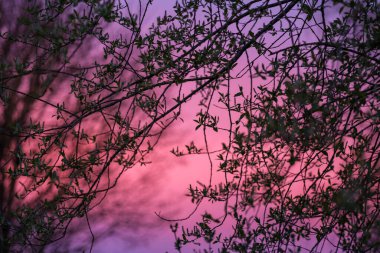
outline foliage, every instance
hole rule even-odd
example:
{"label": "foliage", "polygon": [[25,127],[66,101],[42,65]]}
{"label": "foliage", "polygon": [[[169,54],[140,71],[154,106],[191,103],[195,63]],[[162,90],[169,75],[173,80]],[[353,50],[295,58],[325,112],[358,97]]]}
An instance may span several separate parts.
{"label": "foliage", "polygon": [[[210,160],[219,160],[218,172],[225,175],[207,183],[190,187],[189,195],[197,208],[204,199],[212,203],[194,228],[179,228],[177,223],[172,229],[176,236],[177,250],[190,243],[194,246],[202,242],[211,245],[205,248],[211,252],[217,248],[222,252],[256,252],[321,251],[332,249],[359,252],[379,250],[379,167],[379,53],[379,21],[380,7],[377,1],[211,1],[200,1],[177,2],[174,16],[165,16],[150,36],[156,39],[151,61],[160,65],[175,67],[180,76],[195,75],[199,85],[192,92],[203,92],[196,128],[203,128],[208,152],[208,136],[217,131],[226,140],[216,156],[209,154]],[[220,210],[211,212],[218,201],[224,203],[224,214],[220,215]],[[186,153],[177,150],[176,155],[182,155]],[[160,59],[169,59],[161,64]],[[172,60],[173,55],[180,55]]]}
{"label": "foliage", "polygon": [[[186,245],[207,242],[209,252],[217,248],[222,252],[303,251],[321,251],[329,247],[351,251],[375,251],[379,246],[379,152],[380,138],[378,125],[379,121],[379,4],[373,0],[284,0],[280,1],[204,0],[184,0],[175,4],[173,11],[163,14],[145,34],[141,31],[150,2],[138,2],[135,12],[128,1],[92,0],[48,0],[22,2],[17,25],[10,23],[1,27],[0,39],[2,59],[0,67],[0,93],[3,104],[1,120],[1,137],[7,140],[1,147],[1,247],[4,252],[27,244],[33,248],[44,245],[63,236],[72,219],[82,217],[99,204],[124,173],[138,164],[147,164],[146,158],[172,123],[182,119],[181,114],[188,102],[199,99],[199,111],[195,117],[196,129],[204,133],[205,147],[198,147],[191,143],[182,152],[178,147],[171,150],[174,155],[208,155],[210,162],[210,182],[189,187],[189,194],[197,209],[206,200],[216,205],[222,203],[222,215],[214,214],[211,208],[192,229],[172,225],[178,251]],[[219,151],[210,142],[211,135],[222,141]],[[64,95],[58,100],[51,95],[55,89]],[[103,57],[91,52],[89,48],[102,49]],[[213,165],[219,163],[216,176]],[[18,102],[20,98],[24,99],[25,107]]]}
{"label": "foliage", "polygon": [[[146,71],[140,61],[137,44],[149,2],[86,1],[68,0],[28,1],[0,1],[0,98],[2,104],[0,110],[0,163],[1,173],[0,196],[0,252],[32,250],[41,250],[48,244],[65,236],[68,226],[75,218],[84,217],[105,198],[109,190],[114,187],[122,174],[136,164],[145,164],[144,157],[155,145],[166,123],[157,126],[152,112],[157,106],[152,99],[159,95],[149,83],[152,77],[146,77]],[[11,19],[7,13],[14,13]],[[131,203],[140,203],[136,199]]]}

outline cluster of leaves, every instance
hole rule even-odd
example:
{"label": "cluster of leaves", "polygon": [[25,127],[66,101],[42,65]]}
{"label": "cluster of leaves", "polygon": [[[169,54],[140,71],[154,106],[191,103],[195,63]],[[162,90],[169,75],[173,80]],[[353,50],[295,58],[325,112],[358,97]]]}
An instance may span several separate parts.
{"label": "cluster of leaves", "polygon": [[[380,248],[379,239],[380,218],[379,213],[380,140],[379,123],[379,45],[380,7],[376,1],[356,1],[352,0],[332,1],[183,1],[175,6],[176,16],[164,18],[161,24],[166,24],[156,33],[176,43],[168,45],[159,56],[173,55],[184,49],[185,56],[177,66],[192,65],[194,69],[186,68],[198,77],[198,85],[202,90],[201,110],[198,115],[197,128],[203,128],[206,141],[209,130],[223,132],[219,135],[229,141],[222,145],[222,151],[214,158],[220,160],[219,172],[225,174],[223,182],[190,187],[189,195],[198,206],[204,199],[213,203],[224,203],[224,215],[216,218],[209,211],[193,229],[178,230],[178,225],[171,227],[177,238],[176,246],[179,251],[187,244],[200,244],[202,237],[209,246],[207,252],[219,249],[223,252],[253,252],[270,251],[283,252],[300,250],[313,252],[330,249],[360,252],[375,251]],[[225,224],[233,224],[228,233]],[[225,118],[224,124],[219,118]]]}
{"label": "cluster of leaves", "polygon": [[[145,61],[145,56],[149,49],[141,29],[151,1],[72,0],[22,1],[0,1],[0,52],[2,59],[0,65],[0,96],[2,104],[0,110],[0,178],[0,252],[14,251],[27,246],[37,250],[65,235],[68,225],[74,218],[87,217],[87,213],[99,204],[115,185],[123,173],[138,164],[146,164],[145,156],[150,153],[164,131],[178,116],[178,106],[173,108],[170,102],[180,95],[170,95],[172,80],[157,79],[158,74],[151,73],[150,64]],[[16,18],[9,18],[5,13],[13,12]]]}
{"label": "cluster of leaves", "polygon": [[[100,203],[124,172],[138,164],[146,164],[145,159],[171,124],[181,118],[181,112],[188,101],[199,98],[199,112],[196,117],[197,129],[203,130],[206,148],[199,148],[193,143],[186,147],[187,153],[174,148],[172,152],[175,156],[208,154],[212,168],[212,160],[217,159],[223,180],[213,185],[213,181],[190,189],[190,196],[198,207],[205,200],[222,204],[224,215],[216,218],[208,211],[193,229],[182,229],[182,235],[177,237],[178,225],[173,225],[178,250],[188,243],[199,243],[202,239],[224,252],[295,251],[300,250],[319,251],[329,247],[351,251],[370,251],[379,247],[379,200],[379,88],[379,3],[369,0],[284,0],[280,1],[204,0],[184,0],[175,4],[173,11],[160,17],[145,35],[141,30],[150,2],[143,4],[140,0],[134,7],[127,1],[94,0],[19,1],[9,4],[1,2],[0,7],[14,9],[19,18],[15,24],[1,15],[0,42],[2,59],[0,63],[1,133],[0,154],[1,186],[0,190],[1,218],[0,244],[3,252],[16,249],[18,245],[43,246],[65,234],[67,226],[73,218],[81,217]],[[212,152],[207,141],[210,133],[225,140],[219,152]],[[229,232],[219,233],[226,224],[233,224]],[[57,91],[61,94],[57,102]]]}

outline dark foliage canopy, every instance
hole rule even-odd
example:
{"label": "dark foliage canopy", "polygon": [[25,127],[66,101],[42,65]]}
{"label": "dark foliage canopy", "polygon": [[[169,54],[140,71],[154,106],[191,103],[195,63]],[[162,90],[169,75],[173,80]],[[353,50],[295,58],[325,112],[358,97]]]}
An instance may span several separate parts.
{"label": "dark foliage canopy", "polygon": [[[192,228],[183,227],[180,220],[173,220],[171,228],[176,238],[175,246],[179,252],[185,247],[204,248],[206,252],[323,252],[330,249],[352,252],[374,252],[380,249],[380,132],[379,128],[380,118],[380,4],[375,0],[180,0],[148,29],[142,30],[151,1],[87,0],[4,1],[0,2],[0,94],[2,105],[0,109],[0,209],[0,248],[4,252],[26,246],[36,249],[62,237],[72,219],[83,216],[96,207],[127,171],[138,164],[142,164],[173,123],[190,120],[181,117],[189,102],[198,101],[198,107],[193,119],[204,136],[204,144],[172,148],[175,156],[208,156],[210,180],[189,187],[189,195],[195,209],[189,211],[191,217],[202,204],[209,209]],[[18,18],[10,19],[3,10],[14,10]]]}

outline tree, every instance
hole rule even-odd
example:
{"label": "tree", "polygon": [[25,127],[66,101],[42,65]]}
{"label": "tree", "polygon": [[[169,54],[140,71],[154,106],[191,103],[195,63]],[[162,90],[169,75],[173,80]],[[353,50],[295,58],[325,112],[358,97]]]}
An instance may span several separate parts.
{"label": "tree", "polygon": [[[28,174],[25,155],[22,144],[25,141],[19,131],[32,120],[31,116],[41,118],[48,109],[40,104],[49,104],[48,100],[57,94],[57,83],[66,80],[62,75],[58,75],[54,70],[49,71],[45,70],[51,67],[56,70],[62,69],[65,63],[64,55],[59,48],[49,50],[50,44],[47,39],[47,30],[51,35],[49,39],[59,40],[60,32],[58,21],[37,22],[36,9],[42,6],[30,4],[23,10],[21,1],[2,1],[0,5],[1,15],[1,60],[0,77],[0,95],[2,104],[1,111],[1,141],[0,145],[1,177],[0,203],[1,207],[1,235],[0,244],[1,252],[7,252],[13,243],[22,243],[22,240],[12,238],[15,229],[12,225],[16,208],[21,208],[20,187],[24,187],[26,194],[28,186],[33,188],[33,184],[29,185],[26,178]],[[40,193],[40,199],[49,194],[49,187]],[[3,14],[14,12],[14,19]],[[71,50],[78,48],[74,44],[66,47]],[[73,61],[73,55],[68,55],[68,60]],[[54,34],[49,31],[56,29]],[[55,45],[52,40],[51,45]]]}
{"label": "tree", "polygon": [[[1,214],[0,251],[5,252],[29,249],[33,251],[40,251],[48,244],[65,236],[69,225],[74,218],[87,217],[88,211],[99,204],[115,185],[121,174],[138,162],[143,162],[142,158],[148,151],[133,141],[135,128],[145,120],[137,101],[125,98],[111,105],[117,97],[128,93],[125,82],[133,82],[138,76],[135,45],[148,5],[140,2],[117,4],[113,1],[20,1],[1,1],[0,40],[1,59],[0,76],[0,95],[2,103],[0,117],[0,166],[1,170],[0,199]],[[104,108],[96,108],[95,104],[101,101],[109,104]],[[108,209],[107,215],[118,214],[117,210]],[[110,32],[123,31],[123,36],[116,36]],[[142,92],[133,99],[143,98]],[[4,13],[14,13],[12,19]],[[141,200],[135,199],[131,203],[137,204]],[[132,149],[130,158],[125,153]],[[130,133],[132,142],[127,141]]]}
{"label": "tree", "polygon": [[[6,117],[2,118],[2,135],[10,139],[2,149],[1,160],[2,192],[1,251],[16,249],[17,245],[42,246],[62,236],[72,219],[82,217],[98,205],[123,174],[137,164],[147,163],[146,158],[172,123],[182,119],[180,115],[190,101],[199,100],[199,110],[195,119],[197,130],[203,132],[205,145],[201,148],[190,142],[184,151],[177,147],[171,152],[175,155],[207,155],[210,161],[210,182],[188,188],[196,209],[206,200],[223,206],[221,216],[207,211],[193,229],[178,229],[178,224],[172,224],[178,250],[190,243],[207,242],[224,252],[289,251],[301,250],[318,251],[328,247],[350,251],[371,251],[380,246],[375,233],[379,228],[379,131],[378,127],[379,35],[379,4],[375,1],[333,0],[234,1],[206,0],[184,0],[174,6],[174,14],[164,13],[146,33],[141,32],[149,2],[140,2],[135,14],[127,1],[89,0],[50,0],[39,4],[28,2],[26,14],[20,16],[25,32],[16,37],[10,29],[0,32],[3,45],[29,45],[31,54],[16,60],[6,59],[0,72],[1,94],[5,106],[10,106],[8,94],[15,93],[35,101],[25,119],[13,121],[15,126],[6,125]],[[21,79],[36,75],[40,78],[33,82],[41,92],[37,94],[24,92]],[[66,97],[58,101],[51,98],[46,84],[52,79]],[[96,46],[103,48],[104,59],[88,53],[87,48],[93,38]],[[87,58],[78,64],[71,56],[84,52]],[[38,117],[38,104],[46,106],[44,118]],[[211,145],[211,137],[224,140],[217,146]],[[218,173],[214,173],[215,162],[219,162]],[[223,228],[232,224],[230,233]],[[12,82],[21,84],[14,89]]]}
{"label": "tree", "polygon": [[[176,3],[174,16],[164,16],[151,34],[152,55],[150,61],[159,66],[173,66],[173,75],[182,83],[186,81],[186,76],[193,76],[197,85],[188,93],[181,96],[188,100],[198,93],[202,95],[196,121],[198,129],[203,129],[206,153],[210,159],[210,181],[189,188],[189,196],[196,205],[194,213],[203,200],[207,200],[212,203],[195,227],[178,229],[178,223],[172,225],[178,251],[187,244],[194,246],[203,241],[210,245],[207,252],[212,252],[217,248],[224,252],[254,252],[323,251],[329,249],[362,252],[379,250],[379,167],[379,45],[380,7],[377,1],[328,0],[314,1],[192,1]],[[187,154],[199,155],[201,148],[187,145],[187,150],[175,149],[173,153],[179,156]],[[226,140],[217,147],[208,145],[211,136]],[[219,162],[217,171],[223,176],[212,176],[214,162]],[[220,203],[224,203],[224,210],[220,210]]]}

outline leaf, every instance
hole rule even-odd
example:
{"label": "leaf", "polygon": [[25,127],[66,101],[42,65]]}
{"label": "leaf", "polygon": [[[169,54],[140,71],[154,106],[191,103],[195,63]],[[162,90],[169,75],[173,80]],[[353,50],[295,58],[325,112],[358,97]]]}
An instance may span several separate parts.
{"label": "leaf", "polygon": [[313,9],[310,6],[306,4],[302,4],[301,7],[301,9],[305,14],[306,12],[307,16],[306,18],[309,22],[312,18],[314,13]]}

